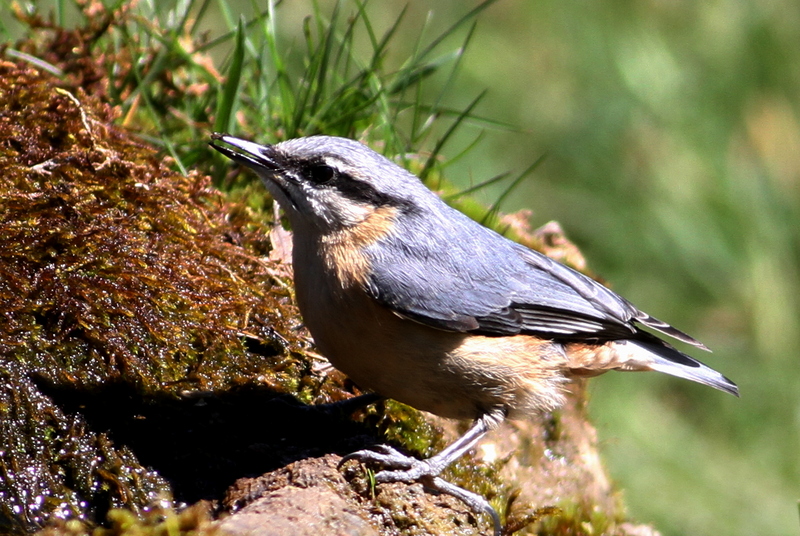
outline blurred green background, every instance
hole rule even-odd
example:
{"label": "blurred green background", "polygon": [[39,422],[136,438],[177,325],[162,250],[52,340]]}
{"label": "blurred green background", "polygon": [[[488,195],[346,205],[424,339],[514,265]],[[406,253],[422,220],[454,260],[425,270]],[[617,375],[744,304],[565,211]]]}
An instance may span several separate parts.
{"label": "blurred green background", "polygon": [[[778,535],[797,534],[800,473],[800,372],[797,355],[800,344],[800,70],[800,4],[795,0],[721,0],[706,2],[672,0],[584,2],[501,0],[482,13],[454,84],[446,91],[447,104],[463,108],[485,88],[489,91],[474,113],[516,128],[489,128],[485,122],[472,122],[443,148],[444,157],[456,157],[479,136],[481,142],[447,168],[447,177],[464,187],[506,171],[521,171],[544,153],[548,158],[500,207],[506,212],[530,208],[534,227],[557,219],[587,257],[590,267],[639,307],[703,340],[715,353],[697,356],[741,385],[740,401],[702,386],[654,374],[610,374],[592,382],[590,406],[609,467],[635,520],[654,524],[665,535],[701,534]],[[392,44],[387,61],[402,61],[426,23],[431,36],[452,24],[477,3],[452,0],[411,0],[399,39]],[[281,32],[302,42],[302,18],[312,10],[311,2],[294,0],[278,7]],[[375,1],[367,7],[375,28],[381,33],[394,22],[403,5]],[[502,184],[480,191],[478,197],[489,205],[504,191]],[[265,2],[242,1],[239,10],[248,15],[265,8]],[[212,35],[228,29],[224,17],[217,17],[220,28],[209,27]],[[323,12],[334,2],[316,2]],[[45,12],[50,2],[37,2]],[[220,60],[226,50],[213,51]]]}

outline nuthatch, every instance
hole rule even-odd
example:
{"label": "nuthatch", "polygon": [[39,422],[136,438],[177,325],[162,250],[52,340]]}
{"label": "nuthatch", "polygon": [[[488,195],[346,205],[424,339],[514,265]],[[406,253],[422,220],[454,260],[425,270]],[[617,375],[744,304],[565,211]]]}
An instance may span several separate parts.
{"label": "nuthatch", "polygon": [[254,170],[286,213],[293,230],[293,265],[297,301],[305,322],[321,352],[361,387],[443,417],[475,420],[472,429],[441,452],[425,461],[409,457],[387,446],[357,452],[345,458],[379,463],[389,469],[376,474],[377,482],[422,480],[427,487],[457,496],[475,510],[490,513],[499,534],[499,517],[484,498],[443,481],[437,474],[506,418],[553,410],[564,402],[563,384],[570,378],[594,376],[610,370],[658,371],[704,384],[738,396],[736,384],[641,327],[646,327],[707,351],[706,347],[692,337],[647,314],[594,280],[485,228],[443,202],[416,177],[360,143],[338,137],[314,136],[263,146],[227,135],[213,134],[212,148]]}

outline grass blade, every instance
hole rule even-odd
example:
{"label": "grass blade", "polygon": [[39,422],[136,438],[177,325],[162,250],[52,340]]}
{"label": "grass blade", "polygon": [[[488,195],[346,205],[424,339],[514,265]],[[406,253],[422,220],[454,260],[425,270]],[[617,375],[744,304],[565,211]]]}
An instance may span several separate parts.
{"label": "grass blade", "polygon": [[486,91],[483,91],[464,109],[448,128],[444,134],[437,142],[433,150],[427,160],[419,176],[424,181],[428,174],[431,170],[440,152],[444,145],[454,133],[460,125],[470,114],[474,108],[486,94]]}
{"label": "grass blade", "polygon": [[245,45],[245,36],[244,21],[240,17],[235,39],[235,45],[228,73],[227,79],[221,89],[221,96],[218,101],[216,116],[214,124],[214,130],[218,132],[231,132],[234,122],[234,117],[237,100],[239,94],[244,57]]}
{"label": "grass blade", "polygon": [[486,0],[480,4],[463,16],[435,39],[419,54],[418,58],[421,59],[425,57],[433,51],[439,44],[456,31],[465,23],[478,15],[492,4],[498,0]]}
{"label": "grass blade", "polygon": [[543,154],[519,175],[515,178],[509,186],[494,202],[480,222],[485,225],[489,221],[497,214],[501,205],[508,196],[522,181],[526,177],[536,169],[545,159],[547,155]]}

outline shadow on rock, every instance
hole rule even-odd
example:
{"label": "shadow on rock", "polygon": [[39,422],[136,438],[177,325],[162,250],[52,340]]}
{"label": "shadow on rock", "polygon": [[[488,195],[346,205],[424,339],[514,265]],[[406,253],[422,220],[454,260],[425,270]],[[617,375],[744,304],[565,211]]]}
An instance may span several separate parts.
{"label": "shadow on rock", "polygon": [[39,386],[63,410],[82,414],[91,429],[106,433],[118,447],[126,447],[135,453],[141,464],[154,470],[171,484],[175,500],[190,503],[205,499],[219,499],[236,479],[266,473],[298,460],[333,453],[343,454],[377,442],[373,428],[353,421],[351,416],[334,405],[318,407],[306,405],[289,395],[278,394],[266,388],[250,387],[237,389],[221,394],[195,394],[184,397],[142,398],[129,384],[106,385],[91,392],[45,386]]}

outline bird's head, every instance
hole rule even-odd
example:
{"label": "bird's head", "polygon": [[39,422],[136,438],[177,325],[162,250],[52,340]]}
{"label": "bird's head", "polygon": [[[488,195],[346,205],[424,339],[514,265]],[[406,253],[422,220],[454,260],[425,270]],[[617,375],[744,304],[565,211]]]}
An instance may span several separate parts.
{"label": "bird's head", "polygon": [[438,200],[416,177],[391,161],[360,143],[349,139],[327,136],[315,136],[293,139],[273,145],[261,145],[228,135],[213,134],[211,146],[228,157],[254,170],[263,180],[267,188],[286,212],[293,226],[310,225],[322,233],[358,226],[380,208],[391,208],[406,212],[421,210],[427,205]]}

